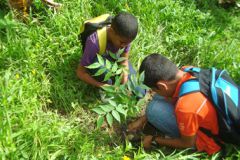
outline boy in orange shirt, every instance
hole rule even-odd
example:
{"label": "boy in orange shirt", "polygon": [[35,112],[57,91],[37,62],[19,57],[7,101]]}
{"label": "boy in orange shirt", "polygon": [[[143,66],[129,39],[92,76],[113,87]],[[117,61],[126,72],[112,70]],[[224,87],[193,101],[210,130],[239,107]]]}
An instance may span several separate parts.
{"label": "boy in orange shirt", "polygon": [[[150,135],[144,137],[143,144],[145,148],[149,148],[153,140],[160,145],[168,146],[176,148],[186,148],[195,147],[199,151],[206,151],[209,155],[217,152],[222,148],[216,144],[214,140],[203,133],[199,128],[201,127],[210,130],[213,134],[217,134],[219,129],[218,126],[217,115],[213,105],[202,93],[198,92],[190,93],[178,98],[180,88],[183,83],[184,82],[194,77],[189,73],[183,71],[177,68],[177,66],[165,57],[159,54],[151,54],[144,59],[140,68],[140,72],[144,71],[145,75],[144,83],[154,91],[157,93],[147,107],[145,115],[136,121],[129,124],[127,129],[130,131],[135,131],[143,127],[147,121],[150,123],[170,138],[157,137]],[[171,102],[168,100],[171,99]]]}

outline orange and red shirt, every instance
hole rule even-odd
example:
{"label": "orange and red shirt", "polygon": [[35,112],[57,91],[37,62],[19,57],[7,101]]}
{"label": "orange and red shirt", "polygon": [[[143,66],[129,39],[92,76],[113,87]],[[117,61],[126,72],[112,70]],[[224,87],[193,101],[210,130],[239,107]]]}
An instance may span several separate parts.
{"label": "orange and red shirt", "polygon": [[[181,135],[187,136],[191,136],[196,135],[196,147],[198,151],[204,151],[208,153],[208,154],[212,154],[218,152],[221,148],[216,144],[212,138],[210,138],[199,130],[199,126],[205,128],[209,130],[214,134],[218,134],[218,126],[217,115],[213,105],[212,104],[202,93],[198,92],[193,92],[195,93],[190,93],[185,95],[181,97],[177,100],[175,110],[178,127]],[[194,78],[191,74],[187,73],[182,77],[182,78],[177,85],[177,87],[173,97],[178,97],[179,91],[182,84],[184,82],[192,78]]]}

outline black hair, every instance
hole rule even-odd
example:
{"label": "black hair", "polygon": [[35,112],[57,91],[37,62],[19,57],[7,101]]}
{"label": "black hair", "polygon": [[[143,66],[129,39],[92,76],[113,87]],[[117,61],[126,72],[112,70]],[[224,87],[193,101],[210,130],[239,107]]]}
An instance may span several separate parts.
{"label": "black hair", "polygon": [[138,29],[138,25],[137,18],[131,14],[126,12],[121,12],[115,16],[112,21],[111,25],[114,30],[119,36],[130,39],[131,40],[135,39],[135,38],[137,35]]}
{"label": "black hair", "polygon": [[161,80],[168,81],[174,80],[176,76],[178,69],[176,65],[171,61],[167,58],[157,53],[153,53],[146,57],[145,58],[142,63],[140,67],[140,73],[144,72],[145,77],[144,78],[144,84],[151,88],[156,88],[156,86],[157,82]]}

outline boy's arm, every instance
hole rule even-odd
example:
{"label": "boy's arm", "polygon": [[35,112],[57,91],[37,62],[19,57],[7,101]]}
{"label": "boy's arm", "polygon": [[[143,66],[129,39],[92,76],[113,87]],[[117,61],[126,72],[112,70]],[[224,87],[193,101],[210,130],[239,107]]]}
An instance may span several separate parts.
{"label": "boy's arm", "polygon": [[83,81],[87,83],[88,84],[98,87],[100,87],[104,85],[106,83],[102,83],[97,81],[92,77],[91,76],[87,71],[85,67],[80,65],[79,65],[76,72],[78,77]]}
{"label": "boy's arm", "polygon": [[[125,57],[127,59],[121,62],[121,64],[125,66],[126,70],[130,69],[129,68],[128,63],[128,59],[129,55],[128,52],[124,52],[121,57]],[[123,72],[122,79],[121,83],[124,84],[127,82],[128,78],[128,72]]]}
{"label": "boy's arm", "polygon": [[185,109],[185,107],[181,108],[181,103],[179,102],[176,110],[175,111],[177,121],[177,125],[181,136],[179,138],[169,139],[162,138],[158,137],[154,140],[161,145],[170,146],[170,147],[179,148],[187,148],[195,146],[196,134],[198,130],[199,126],[198,123],[198,119],[195,113],[187,112],[183,109]]}
{"label": "boy's arm", "polygon": [[184,136],[182,134],[180,138],[173,139],[169,139],[158,137],[155,138],[155,141],[160,145],[169,146],[175,148],[187,148],[194,147],[195,145],[195,143],[196,135],[190,136]]}
{"label": "boy's arm", "polygon": [[156,137],[155,140],[158,144],[166,146],[168,146],[176,148],[187,148],[195,146],[196,140],[196,135],[199,128],[198,116],[194,113],[188,111],[188,107],[184,107],[182,103],[183,101],[183,99],[181,99],[182,101],[178,101],[178,103],[176,105],[175,112],[177,123],[178,128],[180,133],[180,137],[178,138],[168,138],[170,139],[160,137]]}
{"label": "boy's arm", "polygon": [[98,51],[99,53],[99,49],[97,37],[97,33],[95,32],[87,38],[85,45],[85,49],[84,51],[81,59],[77,69],[76,72],[77,75],[80,79],[88,84],[98,87],[100,87],[104,85],[104,83],[99,82],[96,80],[88,73],[86,68],[84,67],[91,65],[94,61],[95,56],[96,58]]}

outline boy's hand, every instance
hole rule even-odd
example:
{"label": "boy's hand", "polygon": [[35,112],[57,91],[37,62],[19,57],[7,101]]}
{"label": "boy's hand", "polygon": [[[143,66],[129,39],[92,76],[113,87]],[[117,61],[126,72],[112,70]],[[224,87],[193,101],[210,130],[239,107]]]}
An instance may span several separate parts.
{"label": "boy's hand", "polygon": [[151,148],[151,145],[153,137],[152,135],[148,135],[144,137],[143,142],[143,146],[145,150],[147,150]]}
{"label": "boy's hand", "polygon": [[123,74],[121,83],[123,84],[127,83],[128,79],[128,75],[126,73],[124,74]]}
{"label": "boy's hand", "polygon": [[127,130],[130,132],[137,132],[138,130],[142,130],[147,121],[147,119],[145,115],[141,117],[135,121],[130,123],[131,124],[128,124]]}

